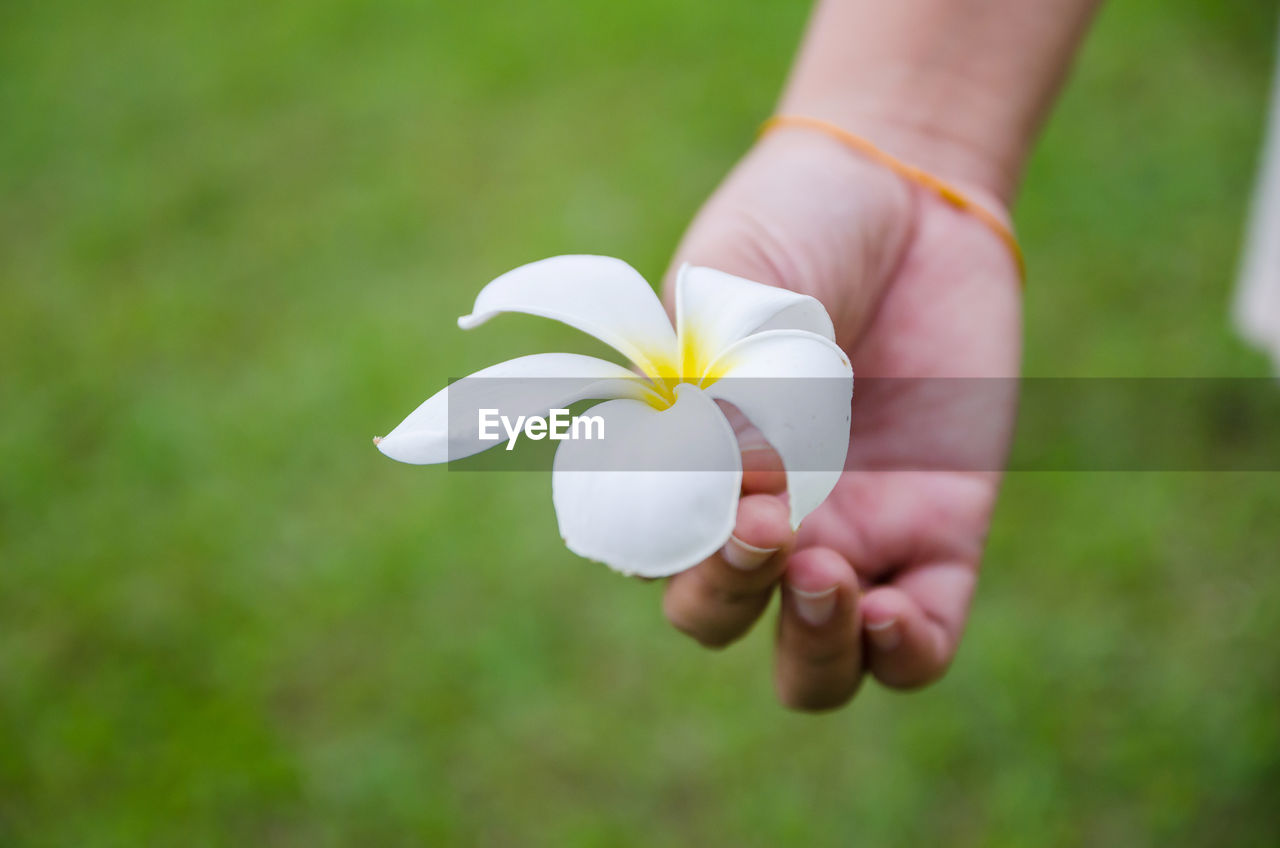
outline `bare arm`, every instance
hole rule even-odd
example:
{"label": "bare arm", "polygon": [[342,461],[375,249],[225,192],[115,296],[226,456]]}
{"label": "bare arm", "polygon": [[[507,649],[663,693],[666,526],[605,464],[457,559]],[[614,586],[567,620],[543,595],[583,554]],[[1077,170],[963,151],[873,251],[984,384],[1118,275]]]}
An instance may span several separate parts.
{"label": "bare arm", "polygon": [[[1013,390],[982,402],[980,431],[995,433],[999,442],[975,471],[915,466],[901,458],[929,454],[930,440],[911,435],[926,421],[943,440],[973,431],[966,398],[940,404],[923,378],[982,377],[1013,389],[1019,369],[1021,330],[1019,274],[1006,245],[984,223],[821,132],[791,125],[762,138],[705,204],[681,244],[676,258],[810,294],[824,302],[859,382],[854,394],[849,464],[832,494],[793,537],[778,495],[745,479],[735,536],[724,551],[669,581],[663,605],[673,625],[708,646],[727,645],[752,628],[780,587],[775,677],[780,700],[799,710],[833,709],[849,700],[867,674],[894,688],[920,687],[944,675],[961,640],[1015,412]],[[1099,0],[820,0],[779,109],[836,123],[905,161],[961,186],[998,216],[1013,196],[1029,148]]]}
{"label": "bare arm", "polygon": [[945,178],[982,187],[1007,203],[1014,193],[1028,149],[1067,72],[1073,56],[1100,0],[819,0],[782,100],[781,111],[803,113],[825,118],[868,137],[891,152]]}

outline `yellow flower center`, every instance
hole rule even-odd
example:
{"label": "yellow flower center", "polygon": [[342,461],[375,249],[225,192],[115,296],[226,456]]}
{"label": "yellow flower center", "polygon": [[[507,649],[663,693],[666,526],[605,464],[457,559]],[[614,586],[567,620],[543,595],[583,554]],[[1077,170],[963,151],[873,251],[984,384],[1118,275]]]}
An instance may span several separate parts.
{"label": "yellow flower center", "polygon": [[705,344],[701,344],[698,335],[687,328],[681,335],[678,345],[678,362],[663,354],[648,354],[642,368],[648,383],[645,401],[655,409],[662,410],[670,408],[676,401],[675,387],[685,383],[701,388],[707,388],[721,378],[728,369],[728,363],[722,360],[713,364],[712,357],[718,352],[708,350]]}

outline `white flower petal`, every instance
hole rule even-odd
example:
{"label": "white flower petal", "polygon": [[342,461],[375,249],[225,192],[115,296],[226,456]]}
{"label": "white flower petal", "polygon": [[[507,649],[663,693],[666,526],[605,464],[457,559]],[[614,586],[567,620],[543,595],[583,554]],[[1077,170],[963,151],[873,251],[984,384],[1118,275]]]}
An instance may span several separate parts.
{"label": "white flower petal", "polygon": [[613,347],[652,376],[675,363],[676,339],[671,323],[655,293],[643,277],[626,263],[616,258],[586,255],[567,255],[542,260],[519,267],[493,280],[478,295],[471,314],[457,319],[460,327],[470,329],[503,312],[520,312],[558,320],[598,338]]}
{"label": "white flower petal", "polygon": [[496,442],[479,439],[479,409],[494,408],[514,421],[518,415],[545,415],[549,409],[565,407],[580,400],[603,398],[643,398],[652,394],[646,381],[618,364],[581,354],[549,353],[521,357],[493,365],[449,385],[423,403],[389,434],[375,442],[380,451],[394,460],[415,464],[441,463],[461,459],[508,441],[504,434]]}
{"label": "white flower petal", "polygon": [[840,348],[822,336],[801,331],[783,330],[757,333],[730,347],[712,367],[723,376],[706,390],[715,398],[734,404],[758,428],[780,456],[786,470],[792,528],[798,528],[801,520],[826,499],[841,475],[848,447],[853,376],[849,360]]}
{"label": "white flower petal", "polygon": [[667,576],[692,567],[724,545],[734,526],[741,483],[741,460],[734,434],[722,412],[707,394],[688,383],[676,387],[677,401],[671,408],[660,411],[646,404],[628,400],[609,401],[592,408],[588,414],[604,416],[605,425],[603,441],[564,441],[557,452],[553,474],[553,499],[562,536],[569,549],[583,557],[603,562],[619,572],[650,577]]}
{"label": "white flower petal", "polygon": [[817,299],[781,288],[755,282],[710,268],[685,265],[678,272],[676,287],[677,330],[683,347],[682,374],[687,377],[698,377],[703,375],[683,372],[698,363],[704,366],[731,345],[756,332],[783,329],[805,330],[834,341],[833,325],[827,311]]}

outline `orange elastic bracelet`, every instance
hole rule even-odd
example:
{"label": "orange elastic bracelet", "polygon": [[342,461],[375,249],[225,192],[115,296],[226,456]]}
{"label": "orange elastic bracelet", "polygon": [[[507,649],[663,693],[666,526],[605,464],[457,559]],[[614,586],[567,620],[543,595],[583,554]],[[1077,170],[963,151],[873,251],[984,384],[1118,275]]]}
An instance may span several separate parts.
{"label": "orange elastic bracelet", "polygon": [[1026,286],[1026,270],[1023,252],[1014,233],[999,217],[944,180],[900,160],[885,152],[869,141],[825,120],[807,116],[782,114],[770,117],[762,125],[759,133],[761,137],[780,127],[795,127],[812,129],[827,135],[868,158],[907,179],[935,193],[948,204],[978,219],[997,235],[1010,251],[1017,265],[1022,285]]}

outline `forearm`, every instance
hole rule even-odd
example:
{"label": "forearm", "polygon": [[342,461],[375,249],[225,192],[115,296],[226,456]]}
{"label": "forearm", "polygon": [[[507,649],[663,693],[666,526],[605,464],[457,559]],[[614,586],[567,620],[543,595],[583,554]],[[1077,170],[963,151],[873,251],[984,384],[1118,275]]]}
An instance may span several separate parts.
{"label": "forearm", "polygon": [[1008,204],[1014,194],[1026,155],[1100,0],[819,0],[779,110],[825,118],[863,135],[895,155],[947,179],[988,190]]}

